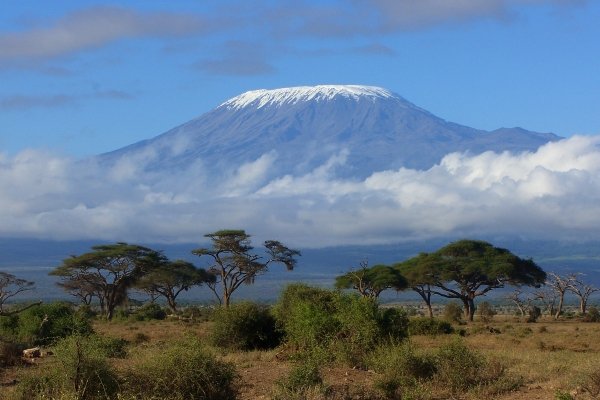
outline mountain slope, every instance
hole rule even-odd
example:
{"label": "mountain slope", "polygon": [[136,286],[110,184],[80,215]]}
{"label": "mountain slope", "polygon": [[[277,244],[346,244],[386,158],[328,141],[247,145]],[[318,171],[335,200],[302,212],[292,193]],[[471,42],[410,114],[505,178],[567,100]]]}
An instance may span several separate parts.
{"label": "mountain slope", "polygon": [[268,168],[268,177],[305,174],[335,158],[337,164],[335,171],[336,176],[363,178],[376,171],[401,168],[428,169],[448,153],[456,151],[478,153],[489,150],[518,152],[535,149],[546,142],[560,139],[556,135],[532,132],[520,128],[508,129],[504,128],[489,132],[471,128],[443,120],[385,89],[366,86],[345,86],[326,85],[322,86],[250,91],[230,99],[213,110],[157,137],[99,156],[103,162],[114,162],[125,159],[141,160],[147,170],[177,170],[190,167],[203,168],[208,176],[214,176],[262,159]]}

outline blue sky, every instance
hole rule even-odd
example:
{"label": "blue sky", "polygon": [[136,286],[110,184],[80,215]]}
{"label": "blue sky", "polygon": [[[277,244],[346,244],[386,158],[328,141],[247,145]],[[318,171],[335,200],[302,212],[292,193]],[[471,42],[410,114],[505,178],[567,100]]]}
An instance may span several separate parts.
{"label": "blue sky", "polygon": [[481,129],[521,126],[531,130],[554,132],[563,136],[600,133],[600,2],[580,0],[437,0],[211,1],[117,1],[55,0],[48,2],[26,0],[1,2],[0,27],[0,153],[14,155],[27,148],[46,149],[59,154],[80,157],[112,150],[154,136],[207,111],[229,98],[247,90],[318,84],[365,84],[385,87],[443,118]]}

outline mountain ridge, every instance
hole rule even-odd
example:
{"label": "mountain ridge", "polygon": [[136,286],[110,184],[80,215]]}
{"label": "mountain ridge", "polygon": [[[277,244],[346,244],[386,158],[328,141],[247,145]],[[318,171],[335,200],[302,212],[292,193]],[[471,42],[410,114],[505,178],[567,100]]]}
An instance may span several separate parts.
{"label": "mountain ridge", "polygon": [[411,103],[402,97],[386,89],[372,86],[354,85],[320,85],[245,92],[225,102],[208,112],[160,135],[99,156],[103,162],[116,162],[120,159],[143,157],[146,170],[180,169],[192,166],[205,169],[208,177],[268,158],[271,164],[265,178],[287,175],[305,175],[336,158],[340,160],[334,169],[337,176],[363,178],[377,171],[402,168],[429,169],[448,153],[463,152],[480,153],[486,151],[532,151],[547,142],[561,139],[554,134],[533,132],[518,128],[501,128],[489,132],[447,121]]}

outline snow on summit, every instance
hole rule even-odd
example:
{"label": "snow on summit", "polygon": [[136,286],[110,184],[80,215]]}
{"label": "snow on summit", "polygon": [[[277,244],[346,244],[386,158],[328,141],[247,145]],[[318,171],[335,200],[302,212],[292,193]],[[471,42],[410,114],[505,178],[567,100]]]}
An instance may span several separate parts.
{"label": "snow on summit", "polygon": [[269,105],[280,106],[293,104],[305,101],[327,101],[339,96],[357,100],[362,97],[392,98],[398,97],[388,90],[383,88],[373,86],[351,85],[320,85],[318,86],[305,86],[275,89],[271,90],[263,89],[250,91],[246,92],[227,101],[219,106],[229,109],[238,109],[253,105],[259,108]]}

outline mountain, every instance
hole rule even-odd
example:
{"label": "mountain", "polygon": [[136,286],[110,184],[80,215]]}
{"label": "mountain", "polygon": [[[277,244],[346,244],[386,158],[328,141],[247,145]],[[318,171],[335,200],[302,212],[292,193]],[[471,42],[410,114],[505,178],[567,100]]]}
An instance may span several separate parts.
{"label": "mountain", "polygon": [[495,152],[508,151],[517,152],[534,150],[545,143],[560,139],[554,134],[533,132],[518,128],[504,128],[489,132],[446,121],[383,88],[351,85],[324,85],[311,87],[297,87],[246,92],[225,102],[211,111],[152,139],[146,140],[100,156],[101,163],[114,163],[120,160],[143,160],[146,170],[175,171],[192,166],[206,170],[208,176],[215,176],[261,159],[272,164],[267,177],[306,174],[337,157],[336,176],[363,178],[376,171],[401,168],[428,169],[450,152],[462,152],[479,153],[490,150]]}

